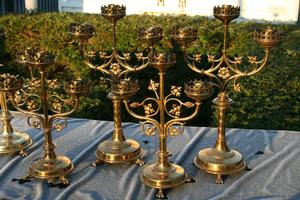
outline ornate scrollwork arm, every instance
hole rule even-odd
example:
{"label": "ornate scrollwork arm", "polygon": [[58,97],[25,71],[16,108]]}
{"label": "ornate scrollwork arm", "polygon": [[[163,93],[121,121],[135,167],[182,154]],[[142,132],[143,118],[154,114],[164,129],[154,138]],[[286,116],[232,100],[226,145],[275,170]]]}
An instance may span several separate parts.
{"label": "ornate scrollwork arm", "polygon": [[51,127],[53,128],[58,132],[62,131],[63,129],[67,127],[68,122],[66,117],[56,117],[52,122]]}
{"label": "ornate scrollwork arm", "polygon": [[[234,90],[237,92],[241,91],[240,90],[240,85],[237,83],[236,83],[238,79],[242,77],[249,76],[253,75],[259,72],[264,68],[267,63],[270,53],[270,51],[266,49],[264,58],[259,61],[256,60],[256,56],[249,56],[249,62],[250,64],[255,66],[251,71],[250,69],[243,71],[239,70],[236,65],[241,64],[241,61],[228,61],[231,62],[235,65],[234,69],[231,64],[226,65],[234,72],[234,74],[227,78],[225,82],[224,81],[225,88],[231,80],[234,80],[233,85],[232,85]],[[228,58],[225,59],[229,60]]]}
{"label": "ornate scrollwork arm", "polygon": [[159,126],[159,122],[157,120],[153,119],[150,117],[146,115],[146,116],[141,115],[137,114],[129,108],[131,107],[128,100],[124,100],[125,107],[128,113],[135,118],[137,118],[137,119],[145,121],[145,124],[153,124],[157,129]]}
{"label": "ornate scrollwork arm", "polygon": [[[35,103],[30,101],[26,101],[23,102],[25,103],[20,105],[15,99],[15,97],[14,93],[9,96],[11,98],[9,98],[14,108],[21,112],[30,116],[32,116],[32,119],[36,119],[32,121],[32,123],[31,124],[28,120],[28,124],[32,127],[36,128],[37,125],[39,125],[39,127],[44,127],[44,116],[36,112],[39,110],[40,110],[40,105],[39,107],[35,109],[34,107]],[[21,108],[22,105],[26,105],[24,104],[27,102],[27,106],[28,110]],[[36,95],[31,95],[29,96],[33,96],[37,97]],[[29,121],[29,118],[28,119]]]}
{"label": "ornate scrollwork arm", "polygon": [[175,136],[181,135],[183,133],[184,129],[184,124],[186,123],[179,122],[175,122],[167,128],[167,131],[169,135],[174,137]]}
{"label": "ornate scrollwork arm", "polygon": [[[176,136],[182,134],[183,130],[183,126],[185,122],[193,118],[198,114],[200,107],[201,103],[197,101],[195,103],[196,106],[194,111],[191,115],[184,117],[180,118],[176,118],[169,121],[163,126],[165,126],[164,130],[167,132],[163,134],[167,135],[168,134],[172,136]],[[177,126],[175,125],[179,125],[179,127],[174,127],[172,126]]]}
{"label": "ornate scrollwork arm", "polygon": [[158,128],[157,124],[156,124],[151,121],[148,120],[140,122],[141,124],[141,130],[146,134],[144,135],[151,136],[152,136],[158,133],[159,131],[159,126]]}
{"label": "ornate scrollwork arm", "polygon": [[[181,93],[181,87],[173,86],[171,86],[171,89],[170,94],[167,95],[164,100],[164,107],[166,114],[172,118],[179,118],[181,114],[181,110],[182,106],[189,108],[193,107],[195,104],[191,102],[183,102],[180,100],[176,98],[172,98],[171,96],[180,97]],[[171,109],[169,111],[167,106],[170,102],[174,102],[176,103],[172,103]]]}
{"label": "ornate scrollwork arm", "polygon": [[29,116],[28,116],[27,120],[27,124],[31,127],[33,128],[40,129],[44,126],[43,123],[43,119],[40,118],[36,116],[31,116],[33,115]]}
{"label": "ornate scrollwork arm", "polygon": [[49,116],[49,123],[52,128],[53,126],[53,124],[55,120],[64,118],[65,117],[73,113],[74,112],[75,112],[79,105],[79,98],[74,98],[72,108],[68,111],[61,113],[57,113],[53,115]]}
{"label": "ornate scrollwork arm", "polygon": [[59,96],[59,95],[54,94],[48,97],[49,104],[49,110],[53,112],[54,113],[59,113],[63,112],[64,108],[64,105],[67,105],[69,108],[69,106],[74,107],[74,102],[75,102],[74,98],[69,98],[65,99]]}
{"label": "ornate scrollwork arm", "polygon": [[[113,60],[113,54],[109,55],[106,55],[106,52],[101,52],[91,51],[86,54],[85,53],[84,61],[86,65],[92,69],[95,69],[109,75],[112,73],[110,71],[106,69],[109,65],[110,66]],[[93,59],[97,58],[98,56],[103,62],[99,65],[95,65],[92,63]]]}
{"label": "ornate scrollwork arm", "polygon": [[[135,108],[142,107],[143,105],[145,115],[148,117],[150,117],[155,116],[159,111],[159,109],[158,104],[159,106],[157,99],[153,98],[149,98],[151,97],[147,98],[141,102],[134,102],[130,103],[130,107]],[[154,102],[156,106],[153,106],[152,102]]]}

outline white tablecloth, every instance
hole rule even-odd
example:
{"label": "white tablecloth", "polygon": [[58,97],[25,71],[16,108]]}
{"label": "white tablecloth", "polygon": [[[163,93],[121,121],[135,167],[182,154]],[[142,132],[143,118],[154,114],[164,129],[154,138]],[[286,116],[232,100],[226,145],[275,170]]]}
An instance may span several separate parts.
{"label": "white tablecloth", "polygon": [[[213,145],[216,137],[216,129],[205,127],[187,127],[181,136],[168,139],[168,148],[173,155],[170,160],[184,167],[187,173],[194,177],[196,182],[182,185],[171,190],[168,195],[170,200],[189,200],[216,199],[237,200],[244,199],[253,200],[270,199],[281,200],[285,199],[300,200],[300,132],[277,130],[261,130],[227,129],[227,140],[230,147],[239,150],[243,155],[251,171],[244,171],[227,177],[223,185],[213,184],[215,176],[202,172],[192,164],[195,156],[201,148]],[[25,174],[31,162],[42,155],[43,135],[41,131],[29,128],[24,118],[17,117],[12,121],[15,129],[26,131],[32,136],[34,144],[29,148],[30,155],[25,158],[18,156],[6,156],[0,157],[0,200],[6,199],[13,200],[17,199],[28,200],[34,199],[51,200],[81,199],[86,200],[93,199],[102,200],[149,200],[154,199],[155,190],[141,183],[140,178],[141,168],[133,164],[105,164],[94,168],[89,165],[95,158],[94,153],[99,142],[109,139],[113,130],[113,122],[79,119],[70,119],[68,126],[62,133],[53,133],[57,156],[61,154],[69,157],[75,165],[75,169],[69,176],[72,182],[67,188],[49,187],[46,181],[36,180],[22,184],[12,182],[12,178],[20,178]],[[125,137],[139,141],[144,151],[143,159],[147,162],[154,162],[156,158],[154,155],[158,148],[158,136],[148,137],[141,133],[139,124],[129,123],[123,123]]]}

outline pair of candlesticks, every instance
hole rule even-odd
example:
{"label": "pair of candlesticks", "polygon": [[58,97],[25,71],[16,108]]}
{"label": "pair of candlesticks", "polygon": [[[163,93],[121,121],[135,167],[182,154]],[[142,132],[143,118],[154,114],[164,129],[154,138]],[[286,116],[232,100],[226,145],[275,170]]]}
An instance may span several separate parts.
{"label": "pair of candlesticks", "polygon": [[[97,159],[92,163],[94,167],[102,163],[115,163],[134,162],[140,166],[145,165],[141,159],[143,151],[138,142],[131,139],[125,139],[122,131],[120,107],[123,102],[128,113],[135,118],[141,120],[142,130],[145,134],[151,136],[157,133],[159,137],[159,150],[157,154],[157,162],[153,164],[148,164],[143,167],[141,174],[141,181],[148,186],[158,189],[157,198],[165,198],[164,189],[171,188],[192,180],[179,165],[169,162],[168,158],[171,154],[167,150],[167,136],[176,136],[182,134],[185,122],[195,117],[199,112],[202,101],[213,94],[213,87],[218,88],[219,92],[213,102],[216,106],[218,113],[218,131],[215,146],[200,150],[194,161],[195,165],[206,172],[217,175],[216,183],[223,183],[222,176],[238,172],[245,168],[246,164],[239,152],[228,148],[225,137],[225,113],[232,102],[227,93],[228,87],[232,87],[236,91],[240,91],[240,84],[236,83],[239,78],[256,74],[265,67],[270,53],[270,49],[282,40],[281,34],[277,31],[270,28],[255,31],[254,40],[265,49],[265,57],[258,61],[256,56],[248,56],[251,69],[244,72],[238,68],[243,62],[242,57],[234,57],[234,61],[227,56],[227,31],[229,23],[239,16],[240,8],[229,5],[214,6],[214,16],[223,22],[224,30],[223,50],[220,59],[208,54],[207,59],[211,66],[206,69],[199,66],[202,57],[200,54],[188,55],[187,49],[197,38],[197,30],[190,27],[176,27],[171,32],[172,39],[179,44],[183,51],[184,58],[189,68],[203,76],[209,78],[210,82],[195,80],[186,83],[183,90],[186,95],[194,101],[183,102],[179,99],[182,88],[177,86],[171,86],[169,95],[165,94],[165,72],[176,63],[176,55],[170,52],[160,53],[155,52],[155,46],[163,37],[163,31],[160,27],[142,28],[138,30],[138,37],[141,42],[147,44],[146,52],[134,54],[140,66],[134,66],[130,65],[131,53],[120,54],[117,50],[116,41],[116,22],[127,14],[124,6],[110,4],[101,8],[101,15],[110,21],[112,26],[112,53],[92,51],[85,52],[84,47],[95,34],[95,28],[88,24],[71,24],[68,33],[77,40],[85,63],[91,68],[106,74],[111,85],[111,91],[108,96],[113,104],[114,131],[111,139],[100,143],[97,148],[96,153]],[[33,49],[29,49],[17,59],[22,63],[26,64],[30,67],[38,69],[41,75],[39,80],[32,77],[27,86],[21,89],[22,83],[17,77],[2,75],[1,96],[2,118],[4,127],[10,127],[10,117],[6,108],[6,96],[8,92],[11,101],[16,109],[31,116],[28,120],[29,125],[36,128],[43,128],[45,135],[44,156],[33,162],[27,175],[21,180],[27,180],[32,178],[47,179],[49,183],[59,179],[62,184],[68,185],[66,175],[74,168],[71,162],[66,156],[56,156],[51,136],[51,129],[62,130],[66,125],[66,116],[72,113],[78,107],[78,97],[89,92],[89,84],[81,80],[71,81],[63,87],[74,98],[64,99],[55,93],[49,93],[50,89],[54,89],[58,87],[55,80],[46,80],[47,68],[54,62],[54,58],[48,51],[37,51]],[[129,78],[128,74],[141,71],[149,66],[156,68],[159,73],[159,84],[151,80],[148,89],[154,93],[154,97],[147,97],[141,102],[134,102],[130,103],[129,99],[139,91],[138,81]],[[10,128],[2,133],[2,138],[10,143],[1,143],[0,153],[20,152],[25,157],[25,149],[32,143],[29,136],[23,133],[18,135]],[[192,114],[188,116],[182,116],[182,108],[194,108]],[[4,145],[13,146],[14,150],[10,152],[1,149],[9,148]],[[133,111],[137,109],[143,110],[144,115]],[[41,108],[44,114],[36,113]],[[50,111],[54,115],[48,115],[48,107]],[[22,106],[27,106],[27,110],[20,108]],[[232,80],[233,84],[229,85]]]}

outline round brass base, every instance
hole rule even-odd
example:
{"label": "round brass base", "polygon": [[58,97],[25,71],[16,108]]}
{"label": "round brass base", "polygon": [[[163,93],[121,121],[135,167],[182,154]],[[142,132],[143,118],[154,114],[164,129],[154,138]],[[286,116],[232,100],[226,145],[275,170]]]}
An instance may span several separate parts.
{"label": "round brass base", "polygon": [[33,162],[30,167],[29,171],[29,175],[30,175],[35,178],[42,179],[46,179],[50,181],[53,179],[64,177],[73,170],[73,165],[71,161],[68,157],[63,156],[59,156],[54,159],[49,159],[41,158]]}
{"label": "round brass base", "polygon": [[195,157],[194,162],[197,167],[209,173],[220,175],[227,175],[231,174],[236,173],[244,169],[246,164],[245,163],[242,156],[239,152],[235,150],[231,150],[222,152],[218,152],[216,149],[212,148],[207,148],[200,150],[197,156]]}
{"label": "round brass base", "polygon": [[28,155],[23,151],[27,148],[32,144],[32,140],[28,134],[26,133],[15,131],[9,136],[5,136],[1,135],[0,138],[0,155],[3,154],[8,154],[19,153],[23,156],[24,156]]}
{"label": "round brass base", "polygon": [[141,174],[141,180],[144,184],[154,188],[160,189],[164,189],[171,188],[175,187],[186,182],[187,178],[187,175],[182,167],[178,165],[171,163],[170,162],[168,167],[163,167],[160,165],[156,163],[157,164],[150,164],[143,167]]}
{"label": "round brass base", "polygon": [[138,158],[142,156],[143,152],[138,142],[135,141],[130,139],[126,139],[128,140],[122,141],[107,140],[99,144],[96,153],[96,157],[100,160],[104,162],[111,163],[120,163],[130,161],[134,161],[138,159]]}

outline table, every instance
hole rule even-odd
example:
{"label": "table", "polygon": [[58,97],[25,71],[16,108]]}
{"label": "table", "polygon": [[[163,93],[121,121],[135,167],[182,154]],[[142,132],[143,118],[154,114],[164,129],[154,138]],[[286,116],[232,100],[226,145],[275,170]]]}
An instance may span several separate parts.
{"label": "table", "polygon": [[[196,182],[182,185],[171,190],[168,195],[169,200],[199,200],[206,199],[215,200],[224,199],[237,200],[244,199],[253,200],[270,199],[281,200],[285,199],[296,200],[300,199],[300,132],[279,130],[263,130],[227,129],[227,140],[230,147],[238,150],[243,154],[248,166],[251,170],[228,176],[223,185],[217,185],[213,183],[215,177],[200,170],[193,165],[193,159],[199,150],[204,147],[213,145],[216,137],[216,128],[202,127],[186,127],[184,132],[181,136],[168,138],[168,148],[173,155],[170,160],[183,166],[188,174],[195,178]],[[74,163],[75,169],[70,175],[71,185],[63,189],[57,187],[51,188],[45,181],[35,180],[21,185],[10,180],[23,176],[33,160],[42,155],[43,135],[42,131],[28,127],[24,117],[16,116],[12,123],[15,129],[28,132],[32,137],[34,143],[29,150],[30,154],[26,159],[19,156],[10,156],[0,157],[0,199],[49,200],[83,199],[88,200],[92,199],[103,200],[150,200],[154,199],[155,190],[142,184],[139,178],[141,170],[138,166],[130,163],[121,165],[117,164],[105,164],[94,168],[89,165],[95,158],[94,153],[99,142],[110,138],[113,128],[113,122],[71,118],[68,123],[68,127],[60,133],[53,132],[53,138],[56,145],[56,153],[68,156]],[[154,162],[156,157],[154,155],[158,148],[158,136],[148,137],[141,133],[140,124],[130,123],[123,123],[125,137],[139,141],[144,151],[143,161]]]}

